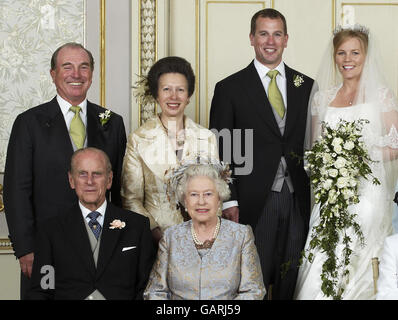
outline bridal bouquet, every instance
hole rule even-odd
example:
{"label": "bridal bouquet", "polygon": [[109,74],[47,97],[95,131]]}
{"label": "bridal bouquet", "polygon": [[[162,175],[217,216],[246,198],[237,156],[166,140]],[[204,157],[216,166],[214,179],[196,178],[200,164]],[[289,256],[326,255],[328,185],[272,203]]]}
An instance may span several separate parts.
{"label": "bridal bouquet", "polygon": [[[308,260],[312,262],[314,257],[312,251],[317,249],[326,254],[327,258],[322,267],[322,290],[325,295],[334,299],[341,299],[344,288],[344,281],[349,275],[348,267],[352,251],[349,244],[353,241],[347,232],[350,228],[363,246],[364,238],[360,226],[355,220],[356,214],[348,211],[348,206],[359,202],[358,190],[360,178],[373,179],[373,184],[380,184],[379,180],[373,176],[369,165],[372,161],[369,156],[364,144],[361,140],[363,126],[370,121],[361,119],[351,122],[341,120],[335,128],[331,128],[324,121],[322,125],[323,131],[322,137],[314,145],[311,150],[304,153],[307,161],[306,169],[310,169],[311,173],[310,181],[313,188],[316,203],[320,203],[320,223],[313,228],[309,246]],[[341,254],[337,255],[335,250],[338,243],[343,243],[343,249]]]}

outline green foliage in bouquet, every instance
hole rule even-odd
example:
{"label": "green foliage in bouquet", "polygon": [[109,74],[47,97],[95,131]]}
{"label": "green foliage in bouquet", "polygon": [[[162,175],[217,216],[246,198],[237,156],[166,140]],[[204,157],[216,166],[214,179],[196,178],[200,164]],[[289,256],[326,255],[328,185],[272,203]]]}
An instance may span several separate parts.
{"label": "green foliage in bouquet", "polygon": [[[341,299],[344,291],[345,279],[348,279],[349,271],[347,267],[350,263],[352,251],[350,247],[352,240],[347,231],[352,228],[354,234],[359,240],[363,247],[365,242],[360,225],[356,222],[355,218],[358,213],[349,213],[348,207],[359,202],[358,188],[361,178],[372,179],[373,184],[380,184],[379,180],[373,176],[369,165],[372,161],[361,138],[363,126],[370,121],[361,119],[351,122],[340,120],[336,127],[332,128],[323,121],[322,126],[322,136],[314,145],[310,151],[305,152],[306,168],[311,171],[310,181],[314,192],[315,202],[320,204],[320,223],[313,227],[308,252],[303,252],[311,263],[314,257],[313,250],[317,249],[326,254],[327,258],[323,264],[321,276],[323,293],[327,296],[337,300]],[[336,247],[342,238],[343,248],[341,254],[336,254]]]}

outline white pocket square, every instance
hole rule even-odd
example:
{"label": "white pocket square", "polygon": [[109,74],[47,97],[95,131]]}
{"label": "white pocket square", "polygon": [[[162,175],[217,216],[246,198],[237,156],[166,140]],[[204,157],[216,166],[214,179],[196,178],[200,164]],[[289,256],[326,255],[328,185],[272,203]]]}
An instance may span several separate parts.
{"label": "white pocket square", "polygon": [[136,246],[131,246],[133,247],[124,247],[122,250],[122,252],[130,250],[136,248]]}

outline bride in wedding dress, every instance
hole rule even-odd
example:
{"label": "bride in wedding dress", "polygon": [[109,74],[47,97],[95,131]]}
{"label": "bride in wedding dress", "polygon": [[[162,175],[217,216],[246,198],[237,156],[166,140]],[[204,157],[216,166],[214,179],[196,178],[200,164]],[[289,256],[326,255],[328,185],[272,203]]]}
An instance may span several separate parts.
{"label": "bride in wedding dress", "polygon": [[[362,130],[362,138],[370,157],[374,162],[370,164],[372,173],[382,184],[374,185],[371,180],[359,179],[359,203],[348,207],[349,212],[356,214],[356,222],[360,225],[365,241],[364,246],[351,229],[347,232],[351,239],[350,248],[353,250],[348,267],[349,275],[338,279],[338,284],[343,290],[341,299],[375,299],[371,258],[379,257],[385,238],[392,233],[392,219],[393,201],[398,165],[395,161],[398,156],[398,106],[395,98],[382,79],[382,75],[377,65],[378,60],[375,53],[375,43],[368,29],[359,25],[347,27],[339,27],[334,31],[334,35],[323,62],[317,81],[319,89],[313,96],[311,104],[312,123],[309,137],[312,142],[321,136],[321,122],[325,121],[330,127],[335,127],[340,120],[353,121],[361,119],[369,120]],[[322,292],[322,267],[327,255],[319,250],[314,250],[312,263],[305,257],[300,267],[294,299],[332,299]],[[313,227],[318,225],[320,220],[320,205],[316,203],[311,214],[309,232],[305,249],[308,253]],[[340,233],[340,239],[335,251],[337,256],[341,255],[343,250],[343,235]]]}

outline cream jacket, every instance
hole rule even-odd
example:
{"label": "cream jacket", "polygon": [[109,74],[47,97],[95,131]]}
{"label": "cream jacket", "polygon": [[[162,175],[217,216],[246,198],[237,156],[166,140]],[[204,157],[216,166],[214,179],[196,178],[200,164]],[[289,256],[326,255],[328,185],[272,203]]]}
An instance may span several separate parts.
{"label": "cream jacket", "polygon": [[[151,229],[158,227],[163,231],[170,226],[183,222],[183,219],[179,211],[176,207],[174,199],[168,199],[166,192],[166,185],[165,172],[170,168],[176,166],[179,162],[174,149],[158,116],[154,116],[129,136],[122,171],[122,185],[121,192],[123,208],[139,213],[149,218]],[[192,159],[199,154],[208,157],[218,159],[218,149],[215,135],[209,130],[196,123],[186,116],[184,120],[185,130],[185,140],[182,159]]]}

